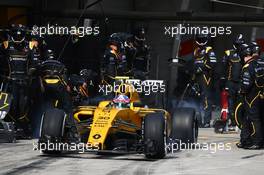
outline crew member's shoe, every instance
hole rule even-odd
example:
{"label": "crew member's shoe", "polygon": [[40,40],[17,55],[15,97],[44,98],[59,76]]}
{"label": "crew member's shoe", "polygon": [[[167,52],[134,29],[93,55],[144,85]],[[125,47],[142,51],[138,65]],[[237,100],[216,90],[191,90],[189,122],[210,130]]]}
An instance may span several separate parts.
{"label": "crew member's shoe", "polygon": [[237,142],[239,143],[236,143],[236,146],[239,148],[244,148],[244,146],[241,142]]}
{"label": "crew member's shoe", "polygon": [[236,143],[236,146],[239,148],[244,148],[245,149],[253,145],[251,144],[253,143],[247,142],[240,142]]}
{"label": "crew member's shoe", "polygon": [[210,123],[205,123],[203,126],[203,128],[210,128]]}
{"label": "crew member's shoe", "polygon": [[256,144],[254,144],[250,146],[246,146],[243,148],[251,150],[256,150],[261,149],[261,146]]}

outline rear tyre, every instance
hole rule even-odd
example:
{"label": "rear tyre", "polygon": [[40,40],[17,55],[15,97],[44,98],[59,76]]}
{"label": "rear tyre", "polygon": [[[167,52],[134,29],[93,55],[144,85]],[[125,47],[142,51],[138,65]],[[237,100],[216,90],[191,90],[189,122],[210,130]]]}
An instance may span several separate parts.
{"label": "rear tyre", "polygon": [[146,158],[155,159],[160,159],[164,157],[165,157],[166,153],[165,149],[166,139],[166,124],[164,115],[161,113],[155,113],[151,114],[148,114],[144,119],[144,153],[146,157]]}
{"label": "rear tyre", "polygon": [[40,136],[39,143],[40,144],[42,145],[45,144],[45,149],[41,148],[45,154],[57,154],[61,153],[61,152],[60,148],[59,150],[53,149],[55,150],[51,150],[51,148],[48,148],[48,143],[54,144],[59,143],[61,142],[64,135],[65,122],[66,116],[65,112],[59,109],[53,108],[55,109],[50,109],[45,112],[42,117],[41,124]]}
{"label": "rear tyre", "polygon": [[198,132],[198,122],[195,116],[195,110],[191,108],[178,108],[173,112],[172,121],[172,127],[171,138],[176,141],[180,141],[182,143],[195,143],[197,142]]}

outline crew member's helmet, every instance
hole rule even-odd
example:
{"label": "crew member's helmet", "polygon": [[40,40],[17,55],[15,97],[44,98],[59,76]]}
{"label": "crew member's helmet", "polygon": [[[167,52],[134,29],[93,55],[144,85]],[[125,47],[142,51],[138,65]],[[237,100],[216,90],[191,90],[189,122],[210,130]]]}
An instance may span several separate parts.
{"label": "crew member's helmet", "polygon": [[252,48],[247,44],[242,44],[240,47],[242,59],[243,58],[247,56],[251,56],[252,54]]}
{"label": "crew member's helmet", "polygon": [[255,42],[251,42],[250,46],[252,50],[252,54],[255,54],[260,55],[261,51],[261,49],[259,45]]}
{"label": "crew member's helmet", "polygon": [[16,24],[12,24],[10,28],[10,37],[13,42],[18,44],[22,43],[25,39],[26,35],[26,27],[21,24],[17,25]]}
{"label": "crew member's helmet", "polygon": [[46,51],[46,56],[45,54],[46,60],[54,60],[55,56],[54,58],[54,54],[53,50],[50,50],[50,49]]}
{"label": "crew member's helmet", "polygon": [[239,50],[240,50],[240,46],[241,48],[242,44],[245,44],[245,41],[242,34],[240,34],[236,36],[233,42],[233,45],[234,49]]}
{"label": "crew member's helmet", "polygon": [[195,40],[196,44],[200,45],[198,46],[203,46],[207,44],[209,40],[209,36],[206,34],[198,34],[195,36]]}
{"label": "crew member's helmet", "polygon": [[122,40],[118,35],[117,33],[113,33],[110,37],[108,43],[109,41],[110,46],[112,44],[118,47],[118,49],[121,49],[122,45]]}
{"label": "crew member's helmet", "polygon": [[135,43],[137,43],[139,45],[144,45],[146,38],[145,37],[146,33],[145,32],[145,28],[143,27],[141,27],[137,29],[134,34]]}

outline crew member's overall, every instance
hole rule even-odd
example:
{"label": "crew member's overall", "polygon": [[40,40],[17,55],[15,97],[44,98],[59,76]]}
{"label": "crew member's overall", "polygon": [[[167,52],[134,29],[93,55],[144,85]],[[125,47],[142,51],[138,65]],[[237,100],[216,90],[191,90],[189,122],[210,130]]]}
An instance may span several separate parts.
{"label": "crew member's overall", "polygon": [[245,116],[242,121],[241,139],[237,146],[242,147],[248,149],[259,149],[261,146],[263,138],[263,133],[261,120],[260,115],[260,110],[259,106],[260,102],[260,88],[258,87],[256,69],[257,71],[258,66],[257,62],[258,58],[256,55],[252,57],[252,47],[244,43],[241,47],[241,53],[244,60],[244,65],[242,69],[241,76],[241,93],[243,96],[243,100],[245,111]]}
{"label": "crew member's overall", "polygon": [[1,78],[6,86],[7,92],[13,94],[13,99],[10,113],[8,114],[9,118],[16,122],[17,127],[22,127],[26,135],[30,135],[28,128],[29,119],[27,115],[29,110],[30,102],[29,90],[32,78],[32,75],[35,70],[37,65],[39,62],[39,58],[36,52],[37,43],[33,41],[26,41],[26,28],[22,25],[12,25],[8,36],[7,40],[3,41],[1,48],[1,53],[3,54],[1,58],[1,63],[3,66],[2,71],[4,75],[1,75]]}
{"label": "crew member's overall", "polygon": [[207,35],[199,34],[201,35],[197,35],[195,39],[196,41],[197,46],[194,51],[194,81],[197,82],[200,88],[201,94],[201,99],[203,104],[203,108],[205,113],[204,120],[204,127],[210,127],[210,123],[212,111],[212,102],[210,93],[212,85],[212,79],[213,69],[217,61],[215,54],[212,48],[213,47],[207,46],[209,38]]}
{"label": "crew member's overall", "polygon": [[236,103],[238,102],[238,94],[240,83],[240,77],[242,66],[242,61],[240,57],[240,53],[241,45],[245,43],[242,35],[240,33],[235,39],[233,43],[233,45],[234,49],[226,50],[224,56],[222,60],[223,66],[223,72],[222,78],[224,81],[224,87],[229,90],[228,91],[229,95],[228,102],[228,107],[229,115],[228,117],[231,121],[231,126],[235,126],[235,118],[234,116]]}

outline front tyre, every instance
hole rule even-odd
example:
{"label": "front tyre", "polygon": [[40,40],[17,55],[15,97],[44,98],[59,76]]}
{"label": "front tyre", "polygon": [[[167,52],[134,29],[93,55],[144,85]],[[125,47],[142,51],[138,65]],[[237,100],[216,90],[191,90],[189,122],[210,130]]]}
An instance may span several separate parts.
{"label": "front tyre", "polygon": [[66,116],[65,112],[59,109],[53,108],[55,109],[50,109],[45,112],[42,117],[40,130],[40,134],[39,145],[43,146],[44,145],[45,147],[39,149],[43,150],[43,153],[48,154],[56,154],[61,153],[61,152],[60,148],[59,150],[53,149],[55,150],[50,150],[49,145],[48,143],[53,144],[61,143],[64,135],[64,131],[65,125]]}
{"label": "front tyre", "polygon": [[151,113],[153,114],[148,114],[144,119],[144,153],[146,157],[146,158],[155,159],[160,159],[165,157],[166,153],[165,149],[166,139],[166,123],[164,115],[161,113]]}

